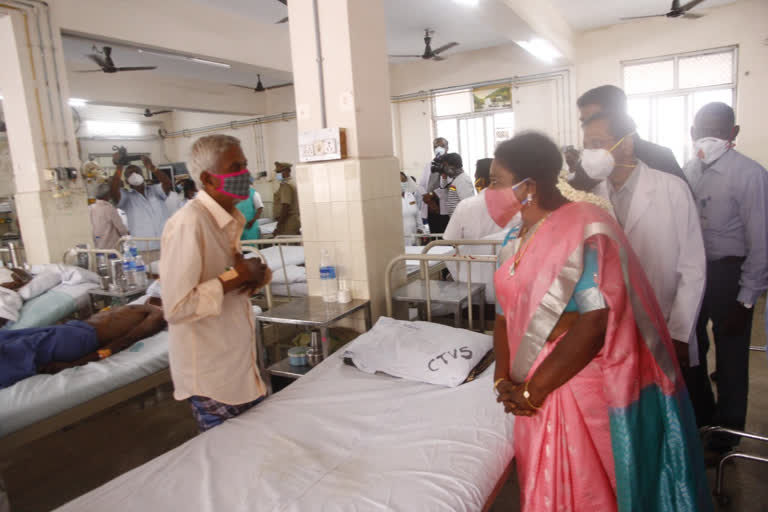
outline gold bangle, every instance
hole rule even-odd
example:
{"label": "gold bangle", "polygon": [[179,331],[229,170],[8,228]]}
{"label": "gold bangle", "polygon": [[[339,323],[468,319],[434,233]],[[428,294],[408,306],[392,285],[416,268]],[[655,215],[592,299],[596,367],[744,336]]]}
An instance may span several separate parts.
{"label": "gold bangle", "polygon": [[523,397],[525,398],[528,405],[535,410],[539,410],[542,406],[536,406],[531,402],[530,397],[531,396],[528,390],[528,385],[529,381],[525,381],[524,386]]}
{"label": "gold bangle", "polygon": [[497,390],[497,386],[503,381],[507,379],[504,378],[499,378],[494,382],[493,389],[496,390]]}

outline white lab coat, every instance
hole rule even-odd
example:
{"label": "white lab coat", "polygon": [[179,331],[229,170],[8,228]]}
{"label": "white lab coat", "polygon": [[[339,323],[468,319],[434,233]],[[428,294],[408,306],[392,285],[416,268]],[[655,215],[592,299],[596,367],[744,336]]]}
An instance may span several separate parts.
{"label": "white lab coat", "polygon": [[[650,168],[640,161],[634,172],[640,172],[630,204],[624,230],[638,258],[655,293],[673,339],[689,343],[690,365],[698,365],[698,345],[696,341],[696,325],[705,287],[706,273],[706,260],[698,213],[693,197],[688,186],[678,177]],[[602,181],[592,192],[609,199],[608,184]]]}
{"label": "white lab coat", "polygon": [[[506,227],[499,227],[493,220],[488,212],[485,200],[485,189],[478,194],[463,200],[458,204],[445,230],[444,235],[444,240],[503,240],[511,226],[522,223],[519,213]],[[495,292],[493,278],[496,270],[495,265],[484,263],[474,263],[472,267],[472,283],[485,283],[486,302],[490,304],[495,303]],[[467,282],[467,263],[446,262],[446,266],[456,282]],[[494,255],[493,246],[462,246],[458,249],[461,255]]]}
{"label": "white lab coat", "polygon": [[404,192],[402,198],[403,229],[406,245],[415,245],[415,236],[420,229],[423,233],[424,227],[421,217],[420,211],[415,198],[410,192]]}

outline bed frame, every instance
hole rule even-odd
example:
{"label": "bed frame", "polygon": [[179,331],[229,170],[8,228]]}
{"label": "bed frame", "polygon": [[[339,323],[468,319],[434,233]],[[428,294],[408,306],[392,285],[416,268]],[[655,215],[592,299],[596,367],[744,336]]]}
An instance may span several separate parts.
{"label": "bed frame", "polygon": [[41,438],[80,421],[155,388],[170,381],[170,369],[165,369],[102,395],[52,416],[22,428],[0,439],[0,455],[4,455],[9,452],[26,444]]}

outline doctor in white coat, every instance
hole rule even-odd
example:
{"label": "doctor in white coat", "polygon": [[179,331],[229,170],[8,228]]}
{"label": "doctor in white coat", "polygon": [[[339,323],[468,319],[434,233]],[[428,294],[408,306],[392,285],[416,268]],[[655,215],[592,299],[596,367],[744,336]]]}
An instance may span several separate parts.
{"label": "doctor in white coat", "polygon": [[593,179],[601,181],[592,192],[611,200],[617,220],[622,226],[645,271],[666,320],[671,336],[674,341],[682,369],[698,365],[698,347],[696,341],[696,324],[704,291],[706,275],[706,260],[698,212],[688,185],[678,177],[651,168],[635,157],[633,143],[635,124],[627,114],[601,112],[584,121],[584,150],[581,163],[586,173]]}

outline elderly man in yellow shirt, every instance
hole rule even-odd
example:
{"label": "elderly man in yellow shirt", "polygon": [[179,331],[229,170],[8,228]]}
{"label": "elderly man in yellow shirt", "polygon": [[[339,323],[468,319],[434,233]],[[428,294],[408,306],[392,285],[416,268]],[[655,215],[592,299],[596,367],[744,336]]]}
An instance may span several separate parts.
{"label": "elderly man in yellow shirt", "polygon": [[256,259],[244,260],[239,240],[245,224],[244,216],[235,208],[238,201],[248,198],[249,178],[247,163],[238,138],[222,135],[210,135],[198,139],[193,145],[187,166],[200,191],[194,199],[167,222],[162,236],[160,272],[163,284],[162,293],[165,315],[169,325],[169,358],[175,398],[179,400],[189,399],[201,433],[251,408],[265,396],[266,388],[258,369],[255,341],[255,329],[250,299],[252,292],[268,283],[271,277],[268,267]]}

